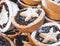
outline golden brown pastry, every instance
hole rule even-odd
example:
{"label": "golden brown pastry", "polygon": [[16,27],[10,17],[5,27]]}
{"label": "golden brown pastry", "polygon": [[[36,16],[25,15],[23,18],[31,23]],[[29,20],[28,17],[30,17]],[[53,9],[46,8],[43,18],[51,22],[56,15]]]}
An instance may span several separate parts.
{"label": "golden brown pastry", "polygon": [[47,6],[56,13],[59,14],[60,14],[60,0],[46,0]]}
{"label": "golden brown pastry", "polygon": [[32,32],[31,34],[28,34],[28,37],[32,45],[37,46],[56,46],[60,45],[60,25],[54,22],[48,22],[50,23],[46,23],[40,27],[37,31]]}
{"label": "golden brown pastry", "polygon": [[44,21],[45,13],[43,9],[41,8],[27,8],[23,9],[19,11],[18,10],[17,16],[16,14],[13,18],[13,21],[12,22],[15,27],[18,27],[16,28],[22,32],[24,32],[28,33],[29,31],[29,33],[37,29],[38,29],[38,27],[42,25]]}
{"label": "golden brown pastry", "polygon": [[33,0],[35,1],[31,0],[18,0],[18,4],[20,8],[24,8],[31,7],[36,7],[37,5],[41,5],[41,1],[39,0]]}
{"label": "golden brown pastry", "polygon": [[56,20],[60,20],[60,14],[59,14],[55,12],[53,11],[55,10],[51,10],[47,5],[46,0],[42,0],[42,6],[43,8],[46,12],[46,16],[51,19]]}
{"label": "golden brown pastry", "polygon": [[60,21],[53,20],[49,18],[46,16],[45,17],[46,22],[56,22],[60,24]]}
{"label": "golden brown pastry", "polygon": [[40,1],[42,0],[23,0],[21,1],[28,5],[36,5],[40,4]]}

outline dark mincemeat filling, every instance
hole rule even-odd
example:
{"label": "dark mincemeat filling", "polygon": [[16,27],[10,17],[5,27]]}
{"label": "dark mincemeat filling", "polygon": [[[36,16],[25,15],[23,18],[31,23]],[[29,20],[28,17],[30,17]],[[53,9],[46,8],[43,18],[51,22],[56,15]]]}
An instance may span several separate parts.
{"label": "dark mincemeat filling", "polygon": [[[3,6],[4,5],[6,9],[7,12],[8,10],[8,18],[9,16],[9,10],[7,5],[5,2],[1,3],[0,8],[0,14]],[[0,25],[1,30],[2,29],[6,26],[8,22],[6,23],[5,23],[2,25]]]}
{"label": "dark mincemeat filling", "polygon": [[[38,29],[38,30],[35,37],[38,41],[42,42],[44,39],[45,38],[40,37],[39,34],[42,33],[48,33],[51,28],[53,27],[53,32],[60,31],[58,28],[59,27],[53,26],[47,26],[45,27],[40,28],[42,29]],[[56,38],[57,38],[58,42],[60,38],[60,34],[58,34]],[[46,44],[53,44],[53,42],[47,41],[49,42],[45,43]]]}
{"label": "dark mincemeat filling", "polygon": [[7,35],[12,35],[18,33],[20,33],[18,32],[20,31],[15,28],[11,29],[10,29],[4,33]]}
{"label": "dark mincemeat filling", "polygon": [[12,46],[10,44],[6,39],[0,38],[0,46]]}
{"label": "dark mincemeat filling", "polygon": [[22,46],[25,45],[21,42],[23,41],[27,41],[28,42],[29,41],[27,36],[23,35],[19,35],[21,36],[17,36],[16,39],[16,46]]}
{"label": "dark mincemeat filling", "polygon": [[[60,1],[56,2],[59,3],[60,3]],[[56,0],[51,0],[54,1]]]}
{"label": "dark mincemeat filling", "polygon": [[[32,17],[29,21],[25,21],[25,19],[26,17],[21,16],[20,13],[21,12],[28,10],[26,9],[24,10],[19,11],[15,18],[15,20],[18,24],[23,25],[27,25],[31,23],[35,20],[37,19],[37,17],[33,18]],[[37,13],[40,15],[41,13],[41,11],[39,9]]]}

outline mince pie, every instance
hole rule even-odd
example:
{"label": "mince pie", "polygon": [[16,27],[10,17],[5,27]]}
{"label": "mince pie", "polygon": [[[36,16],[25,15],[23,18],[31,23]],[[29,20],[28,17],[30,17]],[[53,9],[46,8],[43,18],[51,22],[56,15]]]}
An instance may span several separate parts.
{"label": "mince pie", "polygon": [[32,32],[31,35],[28,34],[29,39],[32,44],[36,46],[59,46],[60,44],[60,25],[54,22],[48,22],[50,23],[46,23],[40,27],[37,31]]}
{"label": "mince pie", "polygon": [[13,42],[4,34],[2,33],[0,33],[0,46],[14,46]]}
{"label": "mince pie", "polygon": [[12,22],[14,26],[15,24],[15,27],[18,27],[16,28],[22,32],[24,32],[28,33],[29,31],[29,33],[37,29],[38,29],[39,25],[40,27],[42,23],[43,25],[45,14],[45,13],[43,9],[39,7],[35,8],[29,8],[21,9],[20,12],[19,10],[15,16],[14,15],[12,20],[14,20]]}
{"label": "mince pie", "polygon": [[41,5],[41,1],[39,0],[33,0],[35,1],[31,0],[18,0],[18,6],[21,8],[33,7],[36,7],[37,5]]}
{"label": "mince pie", "polygon": [[11,20],[12,12],[11,5],[9,0],[1,0],[0,3],[0,32],[4,32],[7,31],[11,24]]}
{"label": "mince pie", "polygon": [[46,0],[47,6],[56,13],[59,14],[60,14],[60,0]]}
{"label": "mince pie", "polygon": [[42,6],[43,8],[46,12],[46,16],[51,19],[54,20],[59,21],[60,19],[60,14],[57,13],[50,9],[47,5],[46,0],[42,0]]}

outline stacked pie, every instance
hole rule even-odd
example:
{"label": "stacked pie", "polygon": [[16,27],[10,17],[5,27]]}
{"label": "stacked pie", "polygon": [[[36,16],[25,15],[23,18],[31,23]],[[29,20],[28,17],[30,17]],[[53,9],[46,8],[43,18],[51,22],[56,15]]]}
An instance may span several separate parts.
{"label": "stacked pie", "polygon": [[46,12],[46,20],[50,21],[54,21],[60,23],[59,20],[60,22],[60,0],[42,0],[42,6],[43,8]]}

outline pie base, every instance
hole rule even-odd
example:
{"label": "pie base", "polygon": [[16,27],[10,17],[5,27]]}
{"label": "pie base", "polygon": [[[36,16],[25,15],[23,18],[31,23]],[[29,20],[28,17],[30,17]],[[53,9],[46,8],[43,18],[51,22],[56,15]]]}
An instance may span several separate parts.
{"label": "pie base", "polygon": [[60,14],[55,13],[53,10],[49,9],[49,7],[47,7],[46,2],[45,0],[42,0],[42,6],[43,8],[46,12],[46,16],[47,16],[52,19],[55,20],[60,20]]}
{"label": "pie base", "polygon": [[60,4],[57,4],[50,0],[46,0],[47,6],[53,11],[58,14],[60,14]]}
{"label": "pie base", "polygon": [[[32,6],[31,4],[31,6],[23,3],[23,2],[20,1],[22,0],[18,0],[18,3],[19,7],[23,8],[32,7],[34,8],[35,7],[37,6]],[[40,4],[42,3],[38,4],[38,5],[42,5]]]}
{"label": "pie base", "polygon": [[56,22],[60,24],[60,21],[56,21],[49,18],[45,16],[46,23],[47,22]]}
{"label": "pie base", "polygon": [[36,5],[40,4],[40,1],[38,0],[37,1],[33,0],[21,0],[28,5]]}

